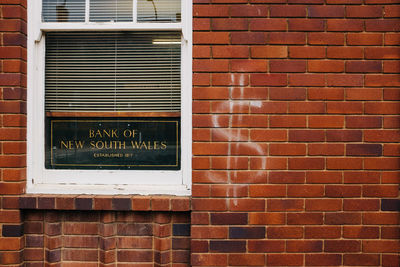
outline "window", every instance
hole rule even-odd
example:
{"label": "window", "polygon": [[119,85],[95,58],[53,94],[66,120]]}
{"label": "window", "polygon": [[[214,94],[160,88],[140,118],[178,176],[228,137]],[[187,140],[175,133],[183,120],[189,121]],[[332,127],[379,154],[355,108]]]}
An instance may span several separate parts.
{"label": "window", "polygon": [[29,1],[28,42],[28,179],[27,192],[32,193],[138,194],[161,194],[190,195],[191,157],[191,1],[175,0],[43,0]]}

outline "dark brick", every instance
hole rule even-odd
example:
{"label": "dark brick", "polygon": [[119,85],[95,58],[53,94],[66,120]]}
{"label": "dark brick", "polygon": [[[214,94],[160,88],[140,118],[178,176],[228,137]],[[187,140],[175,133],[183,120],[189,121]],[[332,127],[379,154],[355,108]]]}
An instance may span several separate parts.
{"label": "dark brick", "polygon": [[92,210],[92,202],[93,202],[91,198],[76,198],[75,201],[75,206],[77,210]]}
{"label": "dark brick", "polygon": [[400,199],[382,199],[381,202],[381,210],[384,211],[400,211]]}
{"label": "dark brick", "polygon": [[246,225],[248,220],[248,215],[245,213],[215,213],[211,214],[211,224],[216,225]]}
{"label": "dark brick", "polygon": [[127,211],[132,209],[131,204],[132,202],[130,198],[116,198],[112,199],[112,205],[114,210],[123,210]]}
{"label": "dark brick", "polygon": [[46,258],[47,262],[51,263],[60,262],[61,260],[61,249],[57,249],[59,250],[46,250]]}
{"label": "dark brick", "polygon": [[55,207],[55,198],[45,197],[39,197],[38,200],[38,209],[54,209]]}
{"label": "dark brick", "polygon": [[22,209],[36,209],[36,198],[32,197],[21,197],[19,200],[19,207]]}
{"label": "dark brick", "polygon": [[190,236],[190,224],[173,224],[173,235],[176,236]]}
{"label": "dark brick", "polygon": [[26,247],[33,247],[42,248],[44,244],[44,236],[28,235],[25,237]]}
{"label": "dark brick", "polygon": [[118,235],[127,236],[151,236],[153,233],[152,229],[152,225],[150,224],[135,223],[131,224],[123,223],[125,224],[118,224],[117,229],[117,233]]}
{"label": "dark brick", "polygon": [[346,147],[346,155],[349,156],[381,156],[382,154],[382,145],[380,144],[347,144]]}
{"label": "dark brick", "polygon": [[246,241],[210,241],[210,251],[213,252],[236,253],[239,252],[245,252],[246,250]]}
{"label": "dark brick", "polygon": [[2,228],[2,236],[7,237],[19,237],[23,236],[23,225],[3,225]]}
{"label": "dark brick", "polygon": [[229,230],[229,237],[233,239],[261,239],[265,238],[265,227],[230,227]]}

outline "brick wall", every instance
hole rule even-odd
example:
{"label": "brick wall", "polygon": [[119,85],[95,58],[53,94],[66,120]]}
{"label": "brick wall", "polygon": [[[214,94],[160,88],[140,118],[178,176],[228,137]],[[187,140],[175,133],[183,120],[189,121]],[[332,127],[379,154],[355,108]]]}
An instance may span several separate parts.
{"label": "brick wall", "polygon": [[0,266],[17,266],[22,263],[24,240],[22,230],[22,224],[20,212],[18,208],[18,200],[16,196],[24,192],[26,173],[26,142],[26,65],[26,1],[22,0],[0,0],[0,95]]}
{"label": "brick wall", "polygon": [[189,232],[189,200],[163,197],[148,198],[73,196],[24,196],[26,155],[26,0],[0,0],[0,266],[136,266],[188,266],[190,248],[191,266],[371,266],[398,267],[399,261],[399,148],[400,49],[400,0],[194,0],[193,121],[193,196],[191,210],[191,232]]}
{"label": "brick wall", "polygon": [[392,0],[194,0],[194,36],[193,139],[192,262],[195,266],[398,266],[399,238],[398,194],[399,172],[399,116],[400,80],[399,76],[400,40],[400,1]]}

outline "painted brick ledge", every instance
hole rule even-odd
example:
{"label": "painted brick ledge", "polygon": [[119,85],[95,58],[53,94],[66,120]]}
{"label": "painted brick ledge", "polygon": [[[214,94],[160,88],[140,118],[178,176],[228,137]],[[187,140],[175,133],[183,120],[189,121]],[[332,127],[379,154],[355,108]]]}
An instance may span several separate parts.
{"label": "painted brick ledge", "polygon": [[91,195],[57,195],[35,194],[27,194],[18,197],[19,208],[22,209],[58,210],[100,210],[123,211],[174,211],[178,212],[189,211],[191,210],[191,197],[159,196],[123,196],[119,195],[113,196]]}

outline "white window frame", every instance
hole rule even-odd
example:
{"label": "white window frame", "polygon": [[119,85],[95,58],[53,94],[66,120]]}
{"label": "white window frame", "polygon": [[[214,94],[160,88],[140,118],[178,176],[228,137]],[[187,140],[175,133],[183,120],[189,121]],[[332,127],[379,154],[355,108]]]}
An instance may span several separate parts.
{"label": "white window frame", "polygon": [[[41,16],[42,0],[28,1],[28,65],[27,84],[28,88],[27,107],[28,122],[27,129],[27,193],[58,194],[103,194],[107,195],[122,194],[131,194],[148,195],[157,194],[187,196],[191,194],[192,121],[191,123],[192,105],[192,0],[182,0],[182,21],[178,23],[136,23],[136,12],[137,0],[133,0],[133,22],[103,22],[99,23],[86,21],[82,22],[64,22],[56,23],[42,22]],[[182,32],[181,87],[181,171],[135,170],[53,170],[45,169],[45,131],[44,90],[45,38],[45,32],[68,31],[103,31],[178,31]],[[87,0],[86,5],[86,18],[88,18],[89,6]]]}

